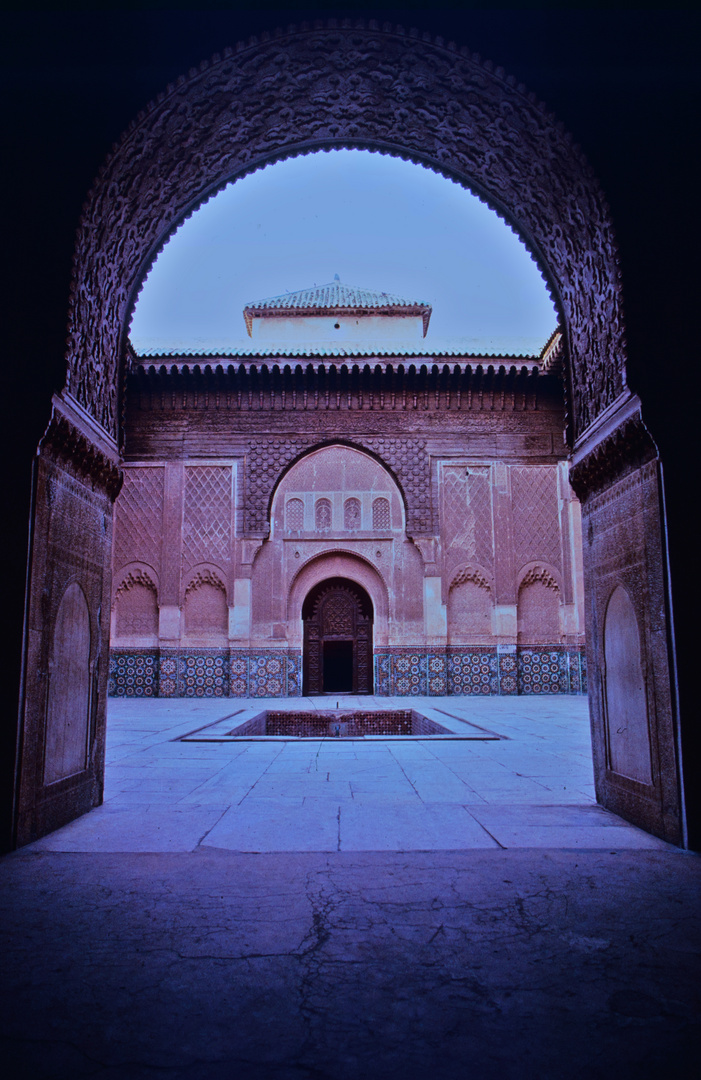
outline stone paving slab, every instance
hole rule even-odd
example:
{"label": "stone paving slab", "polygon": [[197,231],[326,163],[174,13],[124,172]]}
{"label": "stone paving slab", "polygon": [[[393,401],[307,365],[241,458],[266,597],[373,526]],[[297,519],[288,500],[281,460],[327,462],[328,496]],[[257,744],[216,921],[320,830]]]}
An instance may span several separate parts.
{"label": "stone paving slab", "polygon": [[479,850],[419,853],[367,852],[240,854],[200,846],[193,854],[74,854],[26,849],[0,860],[0,945],[3,961],[0,1055],[7,1080],[315,1080],[679,1080],[697,1080],[701,1024],[699,1004],[701,859],[670,848],[652,851]]}
{"label": "stone paving slab", "polygon": [[[587,700],[568,697],[559,699],[361,698],[340,697],[341,708],[414,708],[458,730],[466,724],[479,725],[506,738],[488,741],[310,739],[293,741],[222,743],[181,742],[182,736],[197,730],[225,730],[268,707],[310,711],[329,709],[329,698],[248,701],[188,700],[112,699],[109,708],[105,805],[32,846],[35,851],[192,852],[200,846],[242,851],[401,851],[527,847],[610,848],[614,822],[617,849],[658,848],[664,844],[609,814],[572,818],[572,808],[595,808]],[[484,807],[502,812],[485,816]]]}

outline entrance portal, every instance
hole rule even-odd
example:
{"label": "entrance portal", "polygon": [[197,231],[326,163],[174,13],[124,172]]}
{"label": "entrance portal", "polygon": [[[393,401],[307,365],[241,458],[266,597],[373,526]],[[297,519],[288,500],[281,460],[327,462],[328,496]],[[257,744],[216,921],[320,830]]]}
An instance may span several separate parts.
{"label": "entrance portal", "polygon": [[304,624],[304,651],[303,662],[304,694],[309,695],[324,693],[372,693],[373,612],[371,600],[364,589],[349,579],[333,578],[320,583],[312,589],[305,599],[302,612]]}

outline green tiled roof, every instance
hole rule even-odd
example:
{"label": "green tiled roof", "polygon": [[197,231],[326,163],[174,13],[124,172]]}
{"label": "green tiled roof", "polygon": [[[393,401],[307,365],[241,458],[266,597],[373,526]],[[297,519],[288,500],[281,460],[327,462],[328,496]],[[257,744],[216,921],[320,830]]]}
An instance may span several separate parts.
{"label": "green tiled roof", "polygon": [[254,315],[293,313],[342,313],[350,311],[371,314],[375,312],[422,316],[424,323],[424,334],[428,325],[432,309],[429,303],[419,300],[409,300],[390,293],[378,292],[342,283],[337,277],[330,283],[280,295],[247,304],[243,311],[249,335],[251,331],[251,322]]}

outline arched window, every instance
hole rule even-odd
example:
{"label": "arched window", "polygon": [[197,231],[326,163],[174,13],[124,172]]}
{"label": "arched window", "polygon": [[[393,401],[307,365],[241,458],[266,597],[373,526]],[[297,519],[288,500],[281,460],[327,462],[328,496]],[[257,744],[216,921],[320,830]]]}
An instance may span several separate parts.
{"label": "arched window", "polygon": [[391,525],[389,500],[383,497],[379,497],[373,500],[372,508],[373,518],[373,529],[377,531],[386,531],[390,529]]}
{"label": "arched window", "polygon": [[325,531],[331,529],[332,519],[332,510],[330,500],[323,498],[316,501],[315,509],[315,523],[317,531]]}
{"label": "arched window", "polygon": [[304,505],[301,499],[293,498],[288,501],[286,505],[286,526],[289,531],[299,531],[303,529],[304,523]]}
{"label": "arched window", "polygon": [[350,498],[345,501],[344,510],[344,529],[352,531],[361,529],[361,505],[359,499],[355,498]]}

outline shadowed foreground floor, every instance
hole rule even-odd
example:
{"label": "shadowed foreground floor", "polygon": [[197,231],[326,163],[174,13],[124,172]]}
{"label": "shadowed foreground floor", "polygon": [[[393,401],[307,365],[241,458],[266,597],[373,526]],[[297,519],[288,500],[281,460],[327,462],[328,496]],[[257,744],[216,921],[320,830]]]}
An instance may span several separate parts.
{"label": "shadowed foreground floor", "polygon": [[682,1078],[697,1076],[701,993],[699,982],[701,859],[675,850],[478,850],[439,852],[236,853],[209,847],[190,853],[69,853],[24,849],[0,863],[4,992],[1,1015],[3,1074],[12,1078],[232,1080],[240,1078],[362,1080],[369,1078],[451,1080]]}

